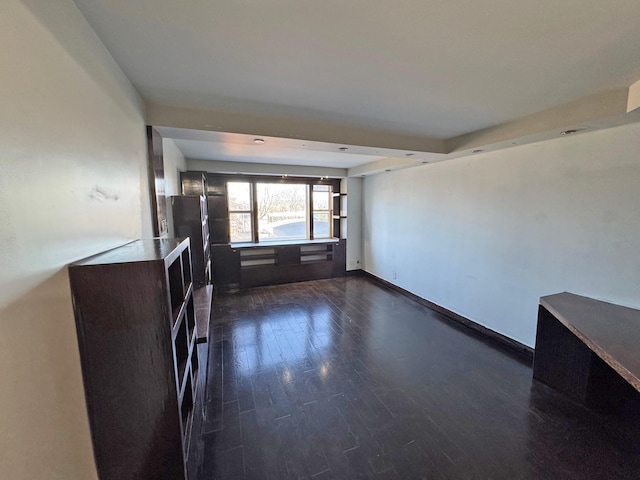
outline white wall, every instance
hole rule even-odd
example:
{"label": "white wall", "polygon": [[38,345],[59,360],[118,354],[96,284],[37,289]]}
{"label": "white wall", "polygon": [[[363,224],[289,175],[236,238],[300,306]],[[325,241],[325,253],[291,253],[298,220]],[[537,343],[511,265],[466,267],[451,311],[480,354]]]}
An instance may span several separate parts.
{"label": "white wall", "polygon": [[71,0],[44,1],[36,0],[3,0],[0,4],[0,196],[0,428],[0,478],[20,480],[88,480],[96,477],[83,391],[75,326],[65,265],[77,259],[152,233],[146,171],[146,143],[142,104],[136,92],[99,41]]}
{"label": "white wall", "polygon": [[165,194],[167,197],[181,195],[180,172],[185,172],[187,169],[187,163],[185,158],[173,140],[169,138],[163,138],[163,152],[165,184]]}
{"label": "white wall", "polygon": [[182,192],[180,178],[180,173],[187,170],[185,158],[173,140],[168,138],[163,138],[163,155],[165,194],[167,198],[167,209],[168,237],[174,237],[174,226],[171,201],[169,197],[181,195]]}
{"label": "white wall", "polygon": [[605,130],[368,177],[364,181],[363,232],[366,270],[401,287],[527,345],[534,346],[537,305],[540,296],[566,291],[640,308],[640,129],[640,123]]}

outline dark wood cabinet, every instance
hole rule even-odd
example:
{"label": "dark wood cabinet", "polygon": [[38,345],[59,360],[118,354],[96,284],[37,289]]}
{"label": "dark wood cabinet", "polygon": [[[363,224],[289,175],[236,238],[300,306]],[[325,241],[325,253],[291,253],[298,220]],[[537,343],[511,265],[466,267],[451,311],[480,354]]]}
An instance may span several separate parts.
{"label": "dark wood cabinet", "polygon": [[165,239],[135,241],[70,265],[69,274],[77,331],[86,399],[97,470],[100,479],[136,480],[145,479],[187,479],[186,461],[195,400],[198,359],[195,344],[195,314],[189,240]]}
{"label": "dark wood cabinet", "polygon": [[175,237],[190,237],[193,265],[193,280],[196,289],[211,283],[211,272],[208,207],[206,197],[193,195],[170,196],[173,217],[174,233]]}
{"label": "dark wood cabinet", "polygon": [[239,253],[240,287],[243,288],[320,279],[346,275],[345,257],[346,239],[332,239],[328,240],[291,242],[291,244],[268,245],[267,243],[248,246],[236,246]]}
{"label": "dark wood cabinet", "polygon": [[240,283],[240,254],[238,250],[227,244],[221,244],[219,245],[212,245],[211,249],[212,253],[212,272],[213,280],[217,290],[223,291],[228,290],[233,290],[238,288]]}

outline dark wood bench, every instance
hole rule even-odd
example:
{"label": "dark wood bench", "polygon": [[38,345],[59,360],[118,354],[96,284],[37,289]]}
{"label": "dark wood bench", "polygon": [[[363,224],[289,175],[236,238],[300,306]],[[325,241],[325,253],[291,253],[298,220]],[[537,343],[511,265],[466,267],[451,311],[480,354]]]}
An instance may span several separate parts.
{"label": "dark wood bench", "polygon": [[615,411],[628,406],[630,402],[638,402],[640,389],[640,310],[625,307],[569,293],[561,293],[540,298],[533,373],[534,378],[561,392],[589,408],[607,411]]}

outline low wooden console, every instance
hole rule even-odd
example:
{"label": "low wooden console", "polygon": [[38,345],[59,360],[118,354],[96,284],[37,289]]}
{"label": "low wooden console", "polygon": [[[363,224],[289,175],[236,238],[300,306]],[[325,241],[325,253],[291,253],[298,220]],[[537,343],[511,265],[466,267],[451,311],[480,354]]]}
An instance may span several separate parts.
{"label": "low wooden console", "polygon": [[346,239],[329,238],[331,239],[289,241],[274,243],[247,243],[227,245],[216,245],[212,247],[214,285],[222,291],[237,288],[244,288],[320,279],[346,275]]}
{"label": "low wooden console", "polygon": [[540,298],[533,373],[534,378],[561,392],[587,407],[603,411],[618,411],[631,403],[638,404],[640,384],[640,310],[634,309],[568,293],[561,293]]}

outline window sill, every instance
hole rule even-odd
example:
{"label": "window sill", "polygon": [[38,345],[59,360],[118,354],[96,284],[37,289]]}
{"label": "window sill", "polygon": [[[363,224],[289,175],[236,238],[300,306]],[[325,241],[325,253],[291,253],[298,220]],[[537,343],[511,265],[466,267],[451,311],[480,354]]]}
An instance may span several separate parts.
{"label": "window sill", "polygon": [[250,242],[236,243],[232,243],[229,245],[233,248],[241,248],[270,247],[284,246],[301,245],[324,244],[337,244],[340,239],[338,238],[324,238],[311,240],[306,239],[283,241],[265,241],[257,243]]}

